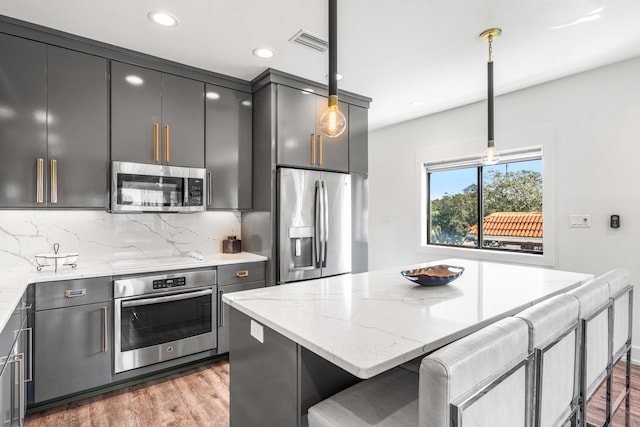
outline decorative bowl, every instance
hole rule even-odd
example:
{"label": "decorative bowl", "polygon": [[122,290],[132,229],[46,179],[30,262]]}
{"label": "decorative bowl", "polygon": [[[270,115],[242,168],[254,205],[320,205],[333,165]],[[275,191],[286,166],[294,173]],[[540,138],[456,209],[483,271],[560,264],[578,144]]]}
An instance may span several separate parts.
{"label": "decorative bowl", "polygon": [[452,266],[448,265],[437,265],[411,270],[401,271],[401,274],[407,279],[422,286],[434,286],[447,284],[459,277],[464,271],[463,267]]}

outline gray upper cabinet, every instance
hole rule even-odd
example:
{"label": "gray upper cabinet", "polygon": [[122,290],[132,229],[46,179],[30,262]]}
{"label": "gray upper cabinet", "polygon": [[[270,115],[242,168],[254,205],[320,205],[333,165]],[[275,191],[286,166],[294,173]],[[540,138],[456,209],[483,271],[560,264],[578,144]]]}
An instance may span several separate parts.
{"label": "gray upper cabinet", "polygon": [[161,122],[161,73],[151,70],[127,64],[111,61],[111,158],[115,161],[123,161],[147,163],[159,163],[161,158],[160,130]]}
{"label": "gray upper cabinet", "polygon": [[0,192],[0,206],[19,208],[29,207],[92,208],[105,208],[107,199],[108,153],[107,76],[105,59],[11,36],[0,35],[0,57],[12,59],[0,63],[0,176],[3,183]]}
{"label": "gray upper cabinet", "polygon": [[252,173],[252,95],[247,93],[212,85],[206,85],[206,143],[205,147],[207,175],[207,209],[225,209],[242,210],[251,209],[252,205],[251,187]]}
{"label": "gray upper cabinet", "polygon": [[205,136],[204,83],[189,79],[162,73],[162,113],[165,163],[173,165],[204,168],[204,140]]}
{"label": "gray upper cabinet", "polygon": [[[47,119],[46,80],[46,45],[8,35],[0,34],[0,100],[0,183],[0,207],[33,207],[44,203],[44,195],[45,191],[43,179],[44,169],[43,165],[46,154],[46,123]],[[38,203],[38,192],[42,202]],[[38,159],[42,159],[40,169]]]}
{"label": "gray upper cabinet", "polygon": [[48,69],[47,73],[48,121],[47,143],[48,155],[48,203],[50,207],[71,208],[107,208],[109,159],[108,142],[108,94],[107,61],[103,58],[51,46],[47,46]]}
{"label": "gray upper cabinet", "polygon": [[[321,135],[319,127],[319,120],[327,105],[327,99],[312,93],[282,85],[277,86],[277,163],[281,165],[342,171],[348,171],[349,142],[347,131],[337,138],[331,138]],[[340,111],[348,117],[348,105],[340,102]]]}
{"label": "gray upper cabinet", "polygon": [[128,64],[111,61],[111,160],[146,163],[158,163],[192,167],[204,167],[204,83]]}
{"label": "gray upper cabinet", "polygon": [[349,105],[349,168],[350,172],[355,172],[368,174],[368,109],[353,105]]}

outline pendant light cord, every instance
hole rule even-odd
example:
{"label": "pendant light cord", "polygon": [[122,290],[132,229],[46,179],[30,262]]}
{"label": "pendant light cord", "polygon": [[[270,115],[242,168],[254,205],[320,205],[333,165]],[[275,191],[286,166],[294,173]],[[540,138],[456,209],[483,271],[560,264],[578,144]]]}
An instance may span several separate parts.
{"label": "pendant light cord", "polygon": [[488,88],[488,146],[493,148],[494,144],[494,98],[493,75],[493,61],[489,61],[487,64]]}
{"label": "pendant light cord", "polygon": [[337,0],[329,0],[329,74],[329,95],[337,95]]}

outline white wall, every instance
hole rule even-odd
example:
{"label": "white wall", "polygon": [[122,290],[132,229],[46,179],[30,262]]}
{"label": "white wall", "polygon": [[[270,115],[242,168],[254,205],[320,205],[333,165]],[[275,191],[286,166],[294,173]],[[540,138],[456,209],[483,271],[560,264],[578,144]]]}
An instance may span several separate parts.
{"label": "white wall", "polygon": [[[598,275],[616,267],[625,267],[631,271],[633,283],[640,283],[640,77],[640,57],[497,97],[495,107],[496,149],[509,147],[508,135],[535,132],[540,129],[551,129],[554,218],[555,268],[591,273]],[[369,134],[370,232],[369,268],[373,269],[437,259],[438,255],[419,248],[420,220],[420,179],[418,163],[425,160],[424,153],[437,153],[440,159],[481,152],[486,139],[486,102],[481,102],[374,131]],[[569,214],[591,214],[592,226],[586,229],[569,228]],[[636,315],[633,328],[635,345],[640,347],[640,316]],[[620,214],[622,226],[616,230],[609,227],[610,214]],[[636,314],[640,308],[640,288],[635,293]],[[634,360],[640,360],[640,348],[634,348]],[[468,152],[460,153],[466,143]]]}

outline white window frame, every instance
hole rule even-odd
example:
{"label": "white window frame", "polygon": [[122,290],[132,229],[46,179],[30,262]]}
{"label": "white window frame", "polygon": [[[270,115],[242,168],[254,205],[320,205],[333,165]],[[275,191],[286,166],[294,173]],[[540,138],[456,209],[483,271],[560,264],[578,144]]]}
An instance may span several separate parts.
{"label": "white window frame", "polygon": [[[479,154],[460,153],[459,157],[445,158],[438,158],[432,154],[437,148],[417,152],[420,182],[419,193],[420,206],[419,225],[420,235],[418,252],[436,259],[452,257],[553,267],[555,263],[555,243],[554,239],[555,211],[553,177],[553,128],[542,128],[499,138],[495,141],[502,140],[517,141],[521,144],[512,143],[511,147],[499,151],[501,163],[508,163],[520,159],[524,160],[536,150],[542,151],[543,209],[543,254],[525,253],[478,248],[469,248],[427,244],[427,205],[428,201],[427,174],[427,165],[430,172],[438,170],[466,167],[476,167],[481,165]],[[466,141],[464,145],[474,147],[479,145]],[[459,147],[463,144],[450,144],[455,147]]]}

